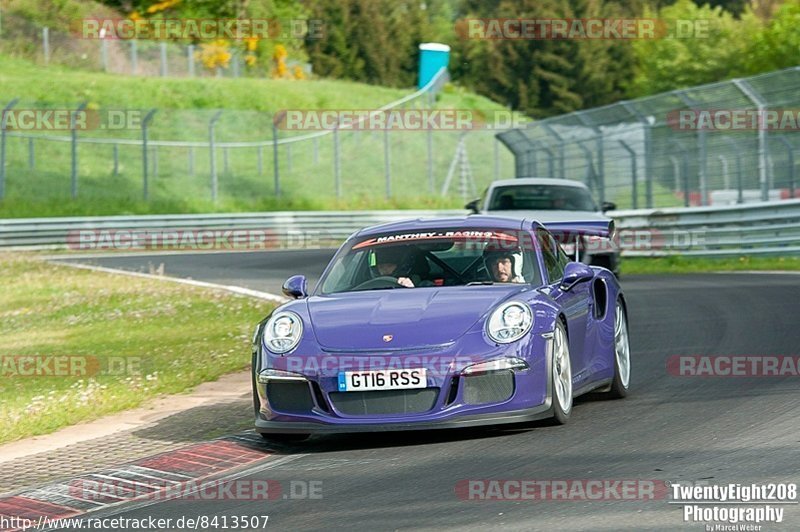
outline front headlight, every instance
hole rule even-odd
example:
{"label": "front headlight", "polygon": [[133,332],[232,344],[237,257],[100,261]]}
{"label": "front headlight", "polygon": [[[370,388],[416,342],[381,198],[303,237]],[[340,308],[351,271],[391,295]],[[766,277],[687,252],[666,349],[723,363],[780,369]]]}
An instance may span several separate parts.
{"label": "front headlight", "polygon": [[533,319],[532,312],[529,306],[521,302],[508,302],[497,308],[492,314],[487,322],[486,331],[490,339],[497,343],[504,344],[513,342],[519,339],[529,332],[533,323]]}
{"label": "front headlight", "polygon": [[283,311],[275,314],[268,320],[264,328],[263,336],[266,347],[272,352],[278,354],[283,354],[288,352],[295,348],[301,339],[303,328],[302,321],[298,315],[289,311]]}

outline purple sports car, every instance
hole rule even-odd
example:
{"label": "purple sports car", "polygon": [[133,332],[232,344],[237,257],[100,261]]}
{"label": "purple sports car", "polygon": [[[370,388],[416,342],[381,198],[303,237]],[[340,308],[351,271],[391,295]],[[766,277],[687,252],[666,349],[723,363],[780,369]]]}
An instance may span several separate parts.
{"label": "purple sports car", "polygon": [[534,221],[477,215],[469,217],[404,221],[363,229],[347,239],[328,265],[313,292],[307,293],[305,276],[288,278],[282,291],[295,300],[276,308],[255,330],[252,365],[256,430],[266,438],[298,438],[314,433],[407,430],[514,423],[549,418],[564,424],[570,416],[574,397],[594,390],[624,398],[630,382],[630,358],[625,299],[615,276],[606,269],[569,261],[554,237],[564,232],[609,236],[606,222],[568,222],[544,226]]}

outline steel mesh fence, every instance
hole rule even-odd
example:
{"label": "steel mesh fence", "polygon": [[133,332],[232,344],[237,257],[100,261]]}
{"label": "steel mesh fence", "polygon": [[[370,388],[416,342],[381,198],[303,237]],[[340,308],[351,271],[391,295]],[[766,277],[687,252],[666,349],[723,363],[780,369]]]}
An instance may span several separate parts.
{"label": "steel mesh fence", "polygon": [[[797,119],[800,113],[800,66],[749,78],[705,85],[536,121],[497,135],[515,156],[515,175],[565,178],[584,181],[601,201],[612,201],[625,208],[644,208],[735,203],[775,200],[799,196],[797,151],[800,146]],[[736,116],[746,117],[738,124]]]}

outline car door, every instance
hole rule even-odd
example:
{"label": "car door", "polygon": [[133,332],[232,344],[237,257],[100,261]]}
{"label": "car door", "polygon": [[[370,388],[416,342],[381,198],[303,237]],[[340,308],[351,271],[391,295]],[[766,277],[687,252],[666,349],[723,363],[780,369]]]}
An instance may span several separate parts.
{"label": "car door", "polygon": [[585,346],[586,340],[586,333],[591,305],[591,296],[590,283],[579,283],[567,291],[561,289],[559,285],[563,277],[565,265],[570,261],[550,233],[540,228],[537,232],[537,239],[541,249],[552,297],[563,310],[567,320],[571,363],[573,376],[573,386],[578,387],[589,378],[589,369]]}

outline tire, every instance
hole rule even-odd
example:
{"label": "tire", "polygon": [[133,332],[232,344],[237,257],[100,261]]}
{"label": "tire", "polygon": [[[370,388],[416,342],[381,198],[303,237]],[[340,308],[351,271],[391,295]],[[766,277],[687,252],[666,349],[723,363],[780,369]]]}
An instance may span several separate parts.
{"label": "tire", "polygon": [[301,442],[310,438],[310,434],[302,433],[260,433],[261,437],[268,442],[285,443]]}
{"label": "tire", "polygon": [[556,325],[553,335],[553,344],[551,366],[551,374],[553,413],[553,421],[560,425],[566,424],[571,414],[573,403],[573,392],[571,366],[568,339],[564,324],[559,320]]}
{"label": "tire", "polygon": [[608,393],[608,397],[616,399],[626,397],[628,393],[630,382],[631,359],[626,311],[622,301],[618,299],[615,306],[614,331],[614,377],[610,389]]}

